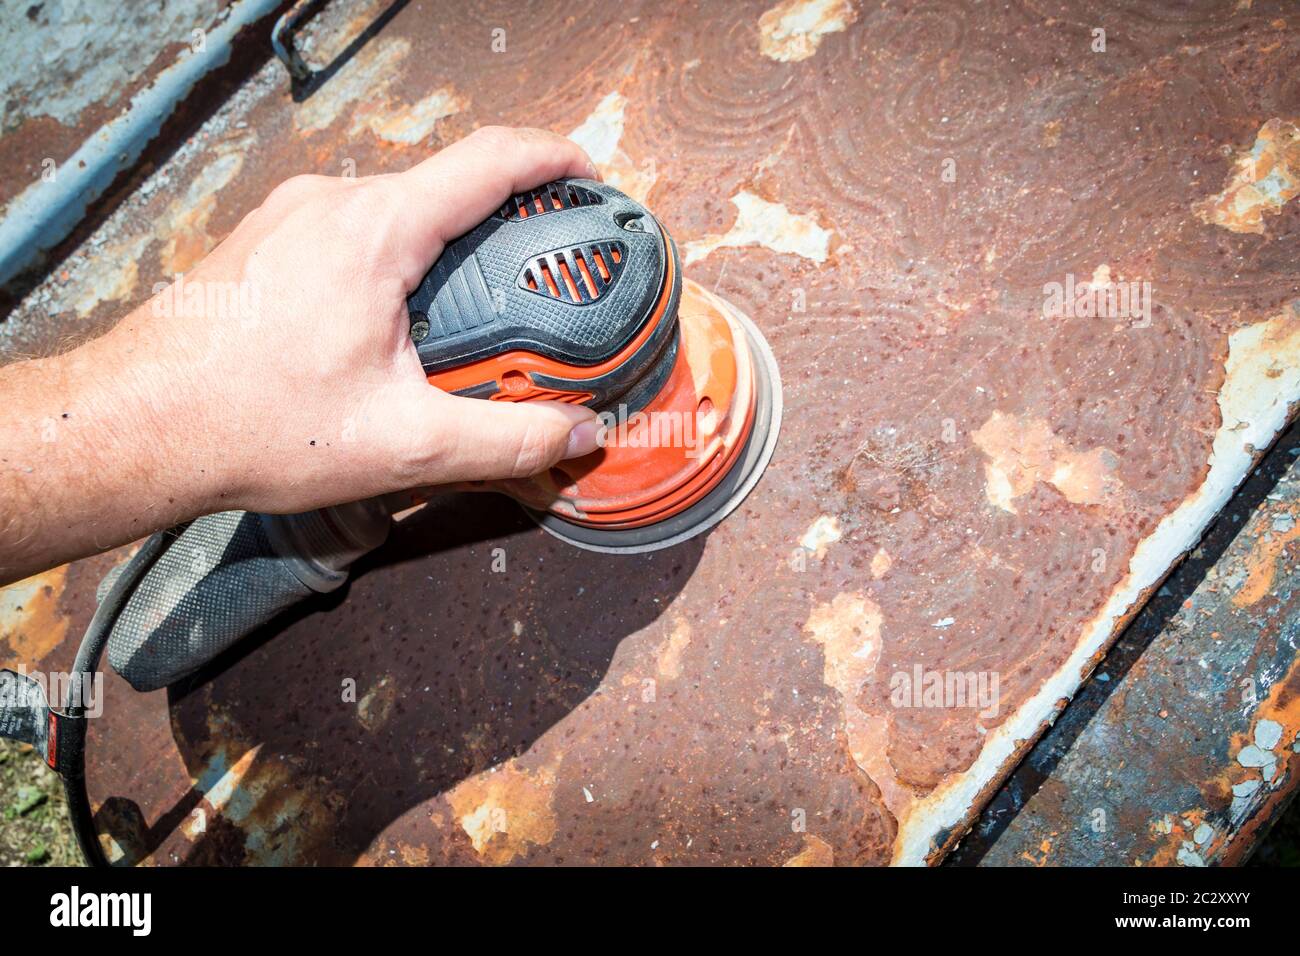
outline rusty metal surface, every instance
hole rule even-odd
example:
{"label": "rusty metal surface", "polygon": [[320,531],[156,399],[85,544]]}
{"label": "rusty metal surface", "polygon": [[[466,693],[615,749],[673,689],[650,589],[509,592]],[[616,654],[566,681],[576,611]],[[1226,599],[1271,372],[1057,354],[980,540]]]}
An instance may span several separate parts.
{"label": "rusty metal surface", "polygon": [[0,5],[0,50],[6,65],[0,84],[0,216],[11,199],[29,185],[40,181],[43,160],[60,164],[105,123],[124,109],[134,93],[148,85],[193,39],[192,30],[208,27],[224,4],[218,0],[167,0],[157,3],[79,3],[57,0],[41,3],[7,0]]}
{"label": "rusty metal surface", "polygon": [[1245,859],[1282,807],[1295,798],[1300,767],[1300,576],[1297,513],[1300,509],[1300,428],[1293,428],[1278,444],[1204,540],[1137,617],[1057,724],[1042,738],[982,814],[980,823],[947,862],[960,864],[1060,866],[1133,865],[1235,865]]}
{"label": "rusty metal surface", "polygon": [[[1300,118],[1300,20],[1287,3],[1154,2],[830,3],[449,4],[405,7],[317,92],[295,105],[278,63],[258,73],[0,328],[0,346],[13,355],[103,327],[200,256],[289,173],[397,170],[482,123],[533,124],[575,135],[616,185],[647,201],[679,240],[688,274],[748,311],[772,342],[786,381],[787,426],[769,473],[740,510],[706,538],[658,555],[615,559],[571,550],[528,527],[504,500],[456,499],[411,517],[340,598],[250,645],[186,694],[136,696],[110,680],[107,715],[91,730],[91,793],[124,853],[160,862],[579,863],[910,863],[940,857],[1280,428],[1300,393],[1295,125]],[[6,631],[3,658],[63,662],[86,619],[103,557],[52,574]],[[1046,283],[1150,281],[1150,320],[1044,317]],[[998,681],[996,708],[894,699],[896,676],[975,674]],[[304,34],[306,58],[320,64],[383,5],[330,6]],[[1108,32],[1106,52],[1092,52],[1097,26]]]}
{"label": "rusty metal surface", "polygon": [[132,188],[131,171],[149,167],[163,154],[158,142],[159,133],[170,123],[175,137],[199,108],[193,101],[221,97],[231,78],[243,79],[249,72],[239,39],[262,18],[274,12],[280,0],[241,0],[237,3],[87,4],[55,1],[43,4],[11,5],[0,20],[0,48],[8,68],[0,84],[0,258],[0,307],[6,311],[72,241],[69,234],[85,234],[92,226],[82,221],[112,208],[117,195]]}

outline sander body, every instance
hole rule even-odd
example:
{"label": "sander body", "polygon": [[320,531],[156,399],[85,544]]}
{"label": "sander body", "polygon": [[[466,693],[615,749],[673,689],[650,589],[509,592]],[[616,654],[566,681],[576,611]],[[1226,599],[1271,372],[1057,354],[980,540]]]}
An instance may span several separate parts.
{"label": "sander body", "polygon": [[774,450],[781,414],[779,373],[769,347],[750,319],[682,275],[676,244],[650,212],[613,187],[592,180],[557,181],[511,198],[494,215],[448,247],[408,300],[412,335],[430,384],[452,393],[495,401],[555,400],[591,406],[601,417],[607,439],[600,450],[527,479],[483,484],[517,499],[545,530],[579,547],[618,554],[666,547],[705,531],[732,510],[754,485]]}

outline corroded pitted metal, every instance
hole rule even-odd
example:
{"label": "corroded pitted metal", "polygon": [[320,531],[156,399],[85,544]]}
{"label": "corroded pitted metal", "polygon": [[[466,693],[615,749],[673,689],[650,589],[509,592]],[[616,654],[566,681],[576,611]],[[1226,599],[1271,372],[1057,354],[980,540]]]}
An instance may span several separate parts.
{"label": "corroded pitted metal", "polygon": [[[1285,4],[1072,3],[1061,0],[893,5],[812,1],[666,8],[653,3],[601,4],[452,4],[436,19],[405,8],[309,99],[294,104],[278,62],[258,73],[9,320],[0,341],[10,352],[40,350],[68,331],[102,328],[203,254],[287,174],[396,171],[486,122],[538,125],[575,135],[613,183],[651,206],[679,240],[690,276],[754,316],[782,364],[788,425],[767,476],[740,509],[706,538],[660,554],[616,559],[573,551],[527,527],[504,500],[459,497],[409,518],[345,593],[248,646],[187,693],[139,697],[110,681],[108,714],[91,732],[91,797],[135,801],[142,821],[121,844],[159,860],[486,863],[918,863],[939,857],[1270,442],[1300,394],[1297,201],[1282,199],[1290,158],[1248,171],[1240,158],[1299,115],[1300,22]],[[916,672],[997,676],[996,706],[935,706],[894,693]],[[1050,305],[1054,287],[1106,289],[1132,283],[1138,309],[1104,318]],[[69,569],[60,605],[78,635],[102,558]],[[1251,177],[1261,233],[1228,228],[1213,212]],[[304,34],[342,42],[375,11],[331,5]],[[1125,37],[1096,50],[1098,25]]]}
{"label": "corroded pitted metal", "polygon": [[[1119,646],[1098,666],[1099,675],[1017,770],[956,857],[994,865],[1208,865],[1241,863],[1300,784],[1300,658],[1296,648],[1299,594],[1296,558],[1300,546],[1300,470],[1294,463],[1300,437],[1294,429],[1246,487],[1243,496],[1256,504],[1235,501],[1208,537],[1138,617]],[[1002,833],[1000,823],[1015,814]]]}
{"label": "corroded pitted metal", "polygon": [[274,10],[278,0],[244,0],[226,5],[198,0],[168,0],[151,8],[106,5],[34,4],[26,10],[26,22],[6,24],[0,42],[9,69],[0,81],[0,169],[6,173],[0,191],[0,288],[6,304],[13,293],[6,284],[37,266],[78,226],[92,204],[137,163],[163,126],[205,77],[229,63],[237,36]]}

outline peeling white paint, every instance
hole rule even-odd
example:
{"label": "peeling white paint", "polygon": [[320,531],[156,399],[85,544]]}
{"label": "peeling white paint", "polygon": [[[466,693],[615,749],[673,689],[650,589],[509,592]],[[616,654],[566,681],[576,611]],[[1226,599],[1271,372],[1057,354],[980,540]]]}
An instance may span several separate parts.
{"label": "peeling white paint", "polygon": [[1184,866],[1195,867],[1204,867],[1205,863],[1200,854],[1196,852],[1193,844],[1185,840],[1183,845],[1178,851],[1176,857],[1178,863]]}
{"label": "peeling white paint", "polygon": [[[160,254],[163,273],[169,278],[180,232],[205,236],[206,224],[215,208],[219,193],[234,180],[242,169],[244,158],[256,140],[256,136],[251,132],[220,144],[215,150],[215,157],[197,173],[183,194],[174,199],[155,220],[152,230],[137,230],[103,246],[95,257],[84,260],[74,279],[79,283],[72,307],[79,317],[86,317],[101,303],[127,300],[135,293],[139,275],[139,263],[150,244],[157,240],[165,242]],[[206,245],[214,244],[200,237]]]}
{"label": "peeling white paint", "polygon": [[584,121],[569,134],[569,138],[581,146],[596,165],[605,181],[644,204],[656,181],[655,165],[652,158],[640,163],[634,162],[621,146],[628,100],[620,93],[615,91],[606,95]]}
{"label": "peeling white paint", "polygon": [[411,145],[418,145],[430,137],[439,121],[464,111],[468,102],[450,87],[443,87],[408,107],[403,105],[369,117],[368,126],[379,137],[390,142]]}
{"label": "peeling white paint", "polygon": [[778,253],[798,255],[820,264],[828,259],[831,231],[825,228],[812,216],[792,212],[782,203],[770,202],[747,191],[741,191],[730,199],[738,212],[735,223],[726,234],[708,236],[683,245],[684,264],[688,266],[706,257],[718,248],[727,247],[762,246]]}
{"label": "peeling white paint", "polygon": [[[379,103],[412,49],[410,42],[404,38],[394,37],[367,44],[316,92],[302,103],[293,119],[298,130],[310,132],[324,130],[330,126],[352,105],[359,102]],[[360,131],[354,126],[353,133]]]}
{"label": "peeling white paint", "polygon": [[824,514],[815,519],[801,538],[799,543],[806,551],[813,552],[819,560],[825,557],[826,552],[829,546],[841,540],[843,534],[836,516]]}
{"label": "peeling white paint", "polygon": [[760,49],[764,56],[783,62],[798,62],[813,56],[827,34],[843,31],[857,19],[857,12],[850,0],[786,0],[764,13],[759,19]]}
{"label": "peeling white paint", "polygon": [[569,138],[582,147],[596,165],[607,165],[613,160],[618,150],[624,127],[624,117],[627,99],[616,91],[606,95],[584,121],[569,134]]}
{"label": "peeling white paint", "polygon": [[1300,194],[1300,125],[1274,118],[1264,123],[1251,147],[1237,156],[1228,182],[1220,193],[1198,203],[1194,208],[1201,221],[1238,233],[1265,234],[1265,217],[1277,214],[1289,201]]}
{"label": "peeling white paint", "polygon": [[1255,745],[1263,750],[1273,751],[1281,740],[1283,729],[1282,725],[1276,721],[1268,719],[1262,719],[1256,725],[1253,736]]}

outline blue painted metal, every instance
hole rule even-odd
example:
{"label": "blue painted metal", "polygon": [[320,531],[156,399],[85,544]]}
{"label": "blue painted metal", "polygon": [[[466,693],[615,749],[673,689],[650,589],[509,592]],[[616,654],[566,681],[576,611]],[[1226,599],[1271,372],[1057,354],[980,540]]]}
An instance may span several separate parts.
{"label": "blue painted metal", "polygon": [[986,808],[977,826],[948,861],[954,864],[1079,866],[1177,864],[1189,866],[1241,863],[1300,788],[1300,727],[1294,702],[1300,690],[1300,539],[1296,531],[1300,508],[1300,428],[1296,426],[1282,438],[1196,550],[1135,619],[1089,682]]}
{"label": "blue painted metal", "polygon": [[147,87],[135,95],[126,110],[95,133],[58,167],[50,181],[38,181],[12,200],[0,225],[0,285],[11,279],[66,237],[83,217],[90,203],[102,194],[120,172],[132,166],[169,117],[202,77],[229,61],[235,36],[242,30],[274,12],[280,5],[280,0],[243,0],[227,8],[223,18],[207,31],[202,51],[186,50]]}

